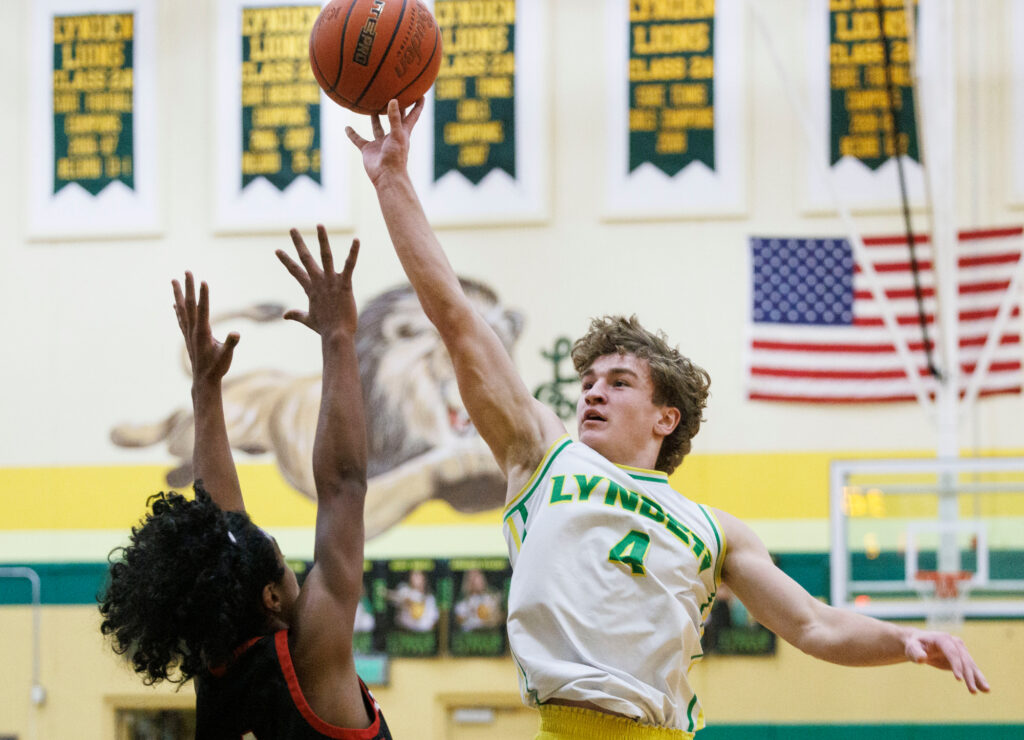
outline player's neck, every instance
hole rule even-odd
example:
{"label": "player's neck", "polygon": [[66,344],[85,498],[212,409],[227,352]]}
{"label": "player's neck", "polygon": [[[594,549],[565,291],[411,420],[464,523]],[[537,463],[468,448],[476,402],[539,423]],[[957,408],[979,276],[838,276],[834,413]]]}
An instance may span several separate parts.
{"label": "player's neck", "polygon": [[646,448],[628,451],[622,450],[602,449],[598,446],[590,447],[617,466],[647,470],[655,470],[660,449],[660,443],[655,449]]}

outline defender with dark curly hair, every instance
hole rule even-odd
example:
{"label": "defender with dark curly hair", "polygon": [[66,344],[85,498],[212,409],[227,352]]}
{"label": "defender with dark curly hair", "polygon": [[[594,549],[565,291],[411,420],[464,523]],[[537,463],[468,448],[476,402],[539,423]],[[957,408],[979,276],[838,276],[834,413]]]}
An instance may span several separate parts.
{"label": "defender with dark curly hair", "polygon": [[[708,393],[709,375],[633,318],[611,317],[595,320],[572,354],[583,387],[577,406],[578,441],[573,441],[556,413],[531,395],[495,333],[467,298],[423,212],[407,169],[410,135],[423,109],[422,100],[406,112],[390,101],[387,132],[379,116],[371,117],[372,141],[348,128],[349,139],[359,148],[397,254],[427,314],[450,351],[464,405],[509,482],[503,522],[513,573],[508,601],[508,633],[525,703],[541,709],[540,740],[591,740],[595,738],[689,738],[704,725],[703,711],[686,673],[701,654],[700,635],[720,583],[727,583],[756,619],[789,642],[815,657],[846,665],[876,665],[911,660],[949,670],[973,692],[989,687],[962,642],[952,636],[883,622],[822,604],[776,567],[759,537],[737,518],[695,502],[672,487],[668,476],[683,460],[698,429]],[[615,280],[613,256],[608,254],[610,282]]]}
{"label": "defender with dark curly hair", "polygon": [[323,361],[322,399],[312,459],[318,498],[314,563],[300,589],[275,540],[252,522],[247,514],[227,437],[221,387],[240,336],[232,332],[222,343],[213,338],[210,325],[208,287],[202,282],[197,300],[193,276],[186,272],[184,289],[173,280],[175,310],[192,366],[195,428],[194,465],[196,477],[194,498],[171,492],[150,496],[148,514],[132,532],[130,545],[112,552],[108,584],[99,604],[102,634],[109,636],[114,651],[125,656],[146,683],[196,681],[197,739],[238,738],[247,733],[271,740],[327,738],[382,740],[391,738],[380,709],[356,673],[352,647],[353,625],[362,584],[367,452],[363,406],[354,341],[357,317],[351,282],[359,245],[354,240],[342,272],[336,273],[325,229],[318,229],[322,265],[318,265],[296,230],[291,232],[299,263],[279,249],[277,256],[308,295],[309,309],[287,311],[285,318],[300,322],[320,335]]}

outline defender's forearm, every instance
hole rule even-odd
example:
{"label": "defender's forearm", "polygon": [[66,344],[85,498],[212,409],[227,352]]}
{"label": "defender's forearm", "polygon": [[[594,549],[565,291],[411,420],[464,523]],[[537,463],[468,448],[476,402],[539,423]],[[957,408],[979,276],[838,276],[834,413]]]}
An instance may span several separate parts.
{"label": "defender's forearm", "polygon": [[192,390],[195,431],[193,462],[196,480],[200,480],[215,503],[222,509],[228,511],[245,511],[244,503],[237,474],[232,455],[226,425],[220,381],[196,380]]}
{"label": "defender's forearm", "polygon": [[343,483],[354,483],[356,488],[365,490],[367,461],[366,426],[358,364],[353,337],[345,332],[337,330],[322,337],[323,366],[322,396],[313,453],[313,465],[318,495],[330,495],[343,487]]}

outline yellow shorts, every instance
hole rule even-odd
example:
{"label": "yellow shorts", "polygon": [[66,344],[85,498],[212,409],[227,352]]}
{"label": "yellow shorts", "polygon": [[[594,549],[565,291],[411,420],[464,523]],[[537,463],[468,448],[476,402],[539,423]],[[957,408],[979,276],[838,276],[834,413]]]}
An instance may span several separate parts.
{"label": "yellow shorts", "polygon": [[578,707],[555,705],[543,705],[539,707],[541,718],[541,728],[534,740],[693,740],[695,734],[676,729],[656,727],[641,724],[634,720]]}

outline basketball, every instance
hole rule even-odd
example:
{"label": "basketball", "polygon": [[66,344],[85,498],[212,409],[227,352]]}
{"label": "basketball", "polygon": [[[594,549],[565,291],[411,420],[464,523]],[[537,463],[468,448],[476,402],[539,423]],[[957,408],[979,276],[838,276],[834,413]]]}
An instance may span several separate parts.
{"label": "basketball", "polygon": [[310,63],[316,80],[329,97],[342,106],[362,114],[383,113],[389,100],[397,98],[403,108],[423,96],[436,79],[441,61],[441,34],[435,19],[422,0],[331,0],[321,11],[311,31],[309,46]]}

